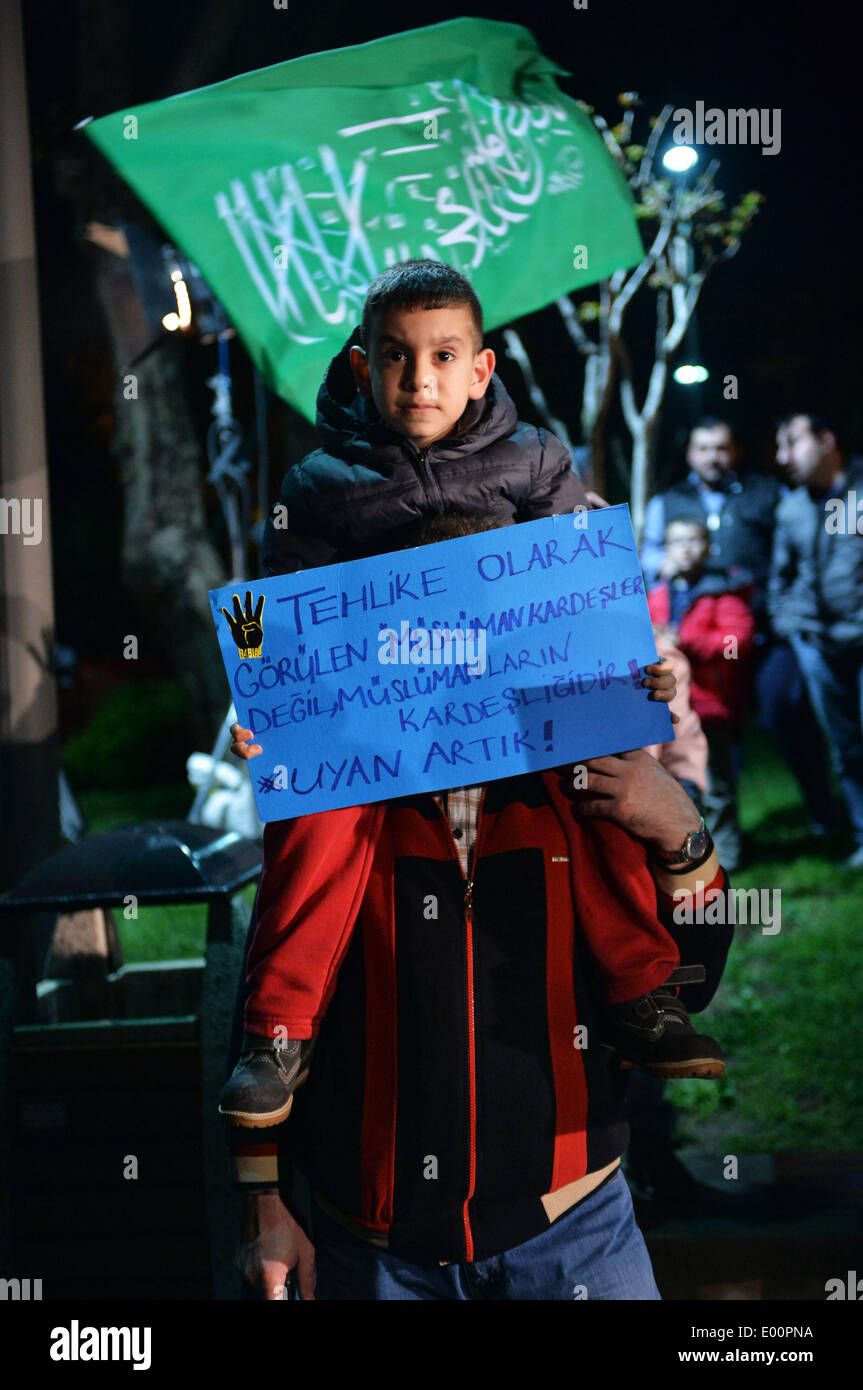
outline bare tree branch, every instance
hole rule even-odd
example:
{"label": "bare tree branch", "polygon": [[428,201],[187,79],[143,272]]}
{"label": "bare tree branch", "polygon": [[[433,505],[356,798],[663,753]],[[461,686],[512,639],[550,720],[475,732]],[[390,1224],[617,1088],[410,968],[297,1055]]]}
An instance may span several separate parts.
{"label": "bare tree branch", "polygon": [[637,173],[633,181],[633,186],[637,188],[645,186],[652,178],[652,168],[659,144],[674,109],[671,104],[665,104],[651,132]]}
{"label": "bare tree branch", "polygon": [[549,430],[559,438],[571,453],[572,443],[565,425],[562,421],[552,414],[547,401],[536,379],[527,353],[519,335],[515,330],[509,328],[504,330],[503,335],[506,343],[507,355],[517,362],[525,380],[532,403],[545,422]]}
{"label": "bare tree branch", "polygon": [[640,264],[633,273],[611,307],[610,316],[610,331],[613,336],[619,336],[624,310],[641,285],[653,269],[657,259],[664,251],[672,232],[673,222],[669,214],[663,219],[653,243]]}
{"label": "bare tree branch", "polygon": [[601,352],[607,352],[609,348],[609,323],[610,313],[615,293],[613,277],[612,281],[604,280],[600,283],[600,308],[599,331],[599,343]]}
{"label": "bare tree branch", "polygon": [[597,346],[587,335],[578,317],[577,311],[569,296],[561,296],[556,301],[556,305],[563,319],[568,332],[579,351],[586,356],[596,354],[599,350]]}
{"label": "bare tree branch", "polygon": [[595,111],[592,115],[592,119],[609,151],[618,163],[622,165],[626,164],[626,158],[621,147],[604,118]]}
{"label": "bare tree branch", "polygon": [[657,323],[655,339],[655,358],[663,357],[667,353],[666,338],[668,327],[668,318],[669,298],[668,291],[660,290],[657,296]]}
{"label": "bare tree branch", "polygon": [[[585,360],[581,417],[585,438],[590,437],[592,458],[601,462],[604,451],[603,435],[615,393],[618,388],[624,419],[633,441],[630,478],[633,521],[638,535],[643,519],[650,462],[673,354],[677,350],[698,303],[705,279],[717,265],[732,258],[740,247],[740,237],[757,209],[761,195],[748,194],[728,216],[723,193],[714,186],[720,163],[712,159],[690,187],[687,179],[668,180],[658,175],[654,166],[674,108],[664,104],[638,157],[633,136],[637,95],[629,92],[620,103],[627,108],[614,130],[598,113],[591,113],[594,125],[634,192],[641,220],[656,225],[652,240],[635,269],[620,269],[599,285],[598,343],[587,333],[570,302],[558,302],[571,338]],[[630,303],[647,286],[657,294],[653,360],[648,365],[648,384],[640,410],[636,396],[636,375],[623,328]],[[720,252],[711,250],[718,237],[727,242]]]}
{"label": "bare tree branch", "polygon": [[713,186],[714,175],[718,172],[720,165],[719,161],[713,158],[699,176],[693,187],[693,192],[700,194],[708,188],[712,190],[712,198],[724,196]]}

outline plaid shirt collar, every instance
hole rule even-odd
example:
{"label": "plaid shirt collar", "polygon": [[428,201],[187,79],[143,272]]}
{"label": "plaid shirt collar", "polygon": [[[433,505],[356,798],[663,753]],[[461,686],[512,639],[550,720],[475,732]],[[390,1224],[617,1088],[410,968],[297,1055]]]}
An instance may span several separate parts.
{"label": "plaid shirt collar", "polygon": [[476,840],[478,814],[484,788],[483,783],[471,786],[452,788],[432,794],[448,819],[458,851],[461,865],[466,876],[469,872],[470,859]]}

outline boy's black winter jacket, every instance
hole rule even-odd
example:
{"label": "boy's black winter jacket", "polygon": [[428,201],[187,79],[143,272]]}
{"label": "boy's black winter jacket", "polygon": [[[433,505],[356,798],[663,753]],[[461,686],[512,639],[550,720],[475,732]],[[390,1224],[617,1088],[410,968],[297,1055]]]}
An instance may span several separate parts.
{"label": "boy's black winter jacket", "polygon": [[493,374],[484,398],[469,401],[456,433],[422,450],[384,423],[372,401],[357,392],[350,368],[349,347],[357,340],[354,332],[330,364],[317,397],[317,427],[324,444],[287,471],[279,499],[287,508],[287,526],[277,527],[269,517],[263,544],[263,572],[266,577],[396,550],[408,543],[423,518],[451,509],[473,516],[495,515],[503,523],[529,521],[587,504],[584,489],[572,469],[569,453],[552,433],[518,420],[515,405],[497,374]]}

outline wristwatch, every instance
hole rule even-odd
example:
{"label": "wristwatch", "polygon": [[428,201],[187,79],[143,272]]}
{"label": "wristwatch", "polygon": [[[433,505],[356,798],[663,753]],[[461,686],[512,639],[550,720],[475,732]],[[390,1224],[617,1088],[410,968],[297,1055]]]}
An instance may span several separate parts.
{"label": "wristwatch", "polygon": [[654,848],[653,855],[664,865],[684,866],[688,868],[705,861],[713,847],[712,837],[702,817],[699,827],[687,835],[680,849],[670,852]]}

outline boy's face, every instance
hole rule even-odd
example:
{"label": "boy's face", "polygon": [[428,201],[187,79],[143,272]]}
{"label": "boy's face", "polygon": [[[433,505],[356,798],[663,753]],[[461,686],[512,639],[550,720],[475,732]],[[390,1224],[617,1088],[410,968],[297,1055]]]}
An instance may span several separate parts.
{"label": "boy's face", "polygon": [[368,354],[355,345],[350,351],[351,366],[359,392],[372,398],[380,415],[392,429],[412,440],[421,449],[450,434],[463,413],[469,400],[483,397],[495,366],[495,354],[488,347],[475,352],[473,320],[468,305],[456,305],[438,309],[390,310],[375,323]]}
{"label": "boy's face", "polygon": [[673,575],[686,577],[698,573],[701,569],[707,556],[709,548],[709,539],[699,526],[681,522],[669,524],[665,539],[665,549]]}

